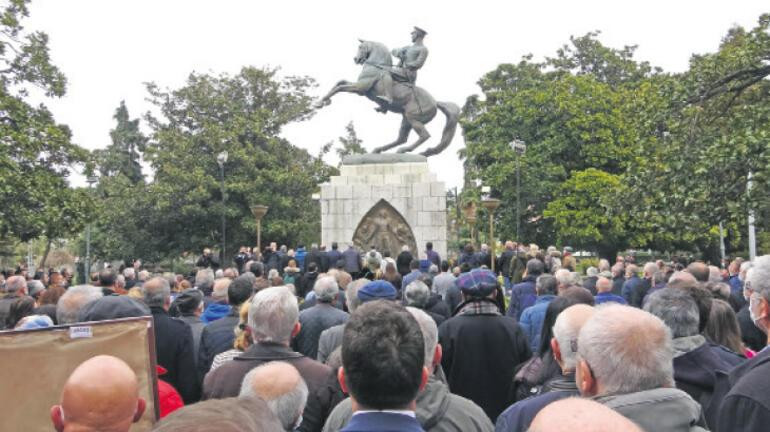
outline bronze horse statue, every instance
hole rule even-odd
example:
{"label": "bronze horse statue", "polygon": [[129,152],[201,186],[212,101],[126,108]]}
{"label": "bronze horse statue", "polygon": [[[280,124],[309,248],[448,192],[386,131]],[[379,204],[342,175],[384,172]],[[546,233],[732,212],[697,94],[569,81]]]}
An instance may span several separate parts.
{"label": "bronze horse statue", "polygon": [[[406,143],[409,133],[413,128],[418,135],[418,139],[413,144],[397,149],[398,154],[413,151],[431,137],[424,126],[433,119],[439,109],[446,117],[446,122],[439,145],[420,153],[425,156],[431,156],[439,153],[448,147],[456,131],[460,110],[456,104],[449,102],[436,102],[430,94],[422,88],[407,82],[396,81],[391,77],[392,59],[390,51],[382,43],[361,40],[354,62],[363,66],[357,82],[340,81],[323,97],[314,105],[318,108],[331,104],[331,97],[340,92],[347,92],[365,96],[379,105],[377,110],[384,113],[388,111],[401,114],[402,120],[398,136],[394,142],[374,149],[373,153],[379,153]],[[385,93],[392,95],[392,103],[382,97]],[[384,86],[392,86],[391,91],[386,93]]]}

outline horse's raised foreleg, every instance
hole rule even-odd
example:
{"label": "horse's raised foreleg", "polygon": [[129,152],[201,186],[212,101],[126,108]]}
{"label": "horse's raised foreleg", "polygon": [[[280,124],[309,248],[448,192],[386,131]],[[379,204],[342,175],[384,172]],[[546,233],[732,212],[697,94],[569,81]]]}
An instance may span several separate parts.
{"label": "horse's raised foreleg", "polygon": [[373,153],[380,153],[388,150],[394,147],[398,146],[407,142],[408,136],[412,128],[411,124],[409,122],[406,118],[406,116],[402,116],[402,120],[399,131],[398,138],[393,142],[377,148],[373,150]]}
{"label": "horse's raised foreleg", "polygon": [[337,93],[341,91],[345,91],[344,89],[346,86],[355,85],[345,80],[339,80],[333,87],[329,92],[317,101],[314,105],[315,108],[320,108],[327,105],[331,104],[331,98]]}
{"label": "horse's raised foreleg", "polygon": [[408,121],[410,125],[415,131],[419,137],[414,143],[408,146],[399,149],[396,153],[404,153],[412,151],[423,143],[430,138],[430,135],[423,123],[414,119],[409,119],[405,114],[404,118]]}

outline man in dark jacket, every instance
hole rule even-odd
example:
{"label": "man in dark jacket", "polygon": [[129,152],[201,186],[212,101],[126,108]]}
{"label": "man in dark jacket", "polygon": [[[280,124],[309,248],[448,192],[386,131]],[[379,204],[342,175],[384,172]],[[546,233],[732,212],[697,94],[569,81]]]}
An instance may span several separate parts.
{"label": "man in dark jacket", "polygon": [[622,296],[622,289],[625,282],[624,276],[625,272],[624,265],[621,263],[617,263],[611,267],[612,277],[612,288],[611,292],[613,295]]}
{"label": "man in dark jacket", "polygon": [[504,281],[504,286],[507,295],[511,287],[511,268],[512,260],[515,255],[515,245],[511,240],[505,242],[505,250],[501,254],[497,261],[496,266],[498,273],[502,274]]}
{"label": "man in dark jacket", "polygon": [[[322,253],[320,252],[317,244],[313,243],[311,246],[310,250],[305,257],[303,271],[307,272],[311,263],[315,264],[317,269],[322,269]],[[312,289],[312,286],[308,288]]]}
{"label": "man in dark jacket", "polygon": [[720,401],[712,399],[717,381],[717,371],[726,372],[744,361],[741,357],[717,345],[710,344],[699,332],[699,311],[694,299],[683,290],[672,288],[665,288],[652,293],[645,304],[644,309],[663,320],[672,332],[674,355],[674,377],[677,387],[686,392],[702,406],[708,425],[715,425]]}
{"label": "man in dark jacket", "polygon": [[635,305],[631,302],[633,301],[634,293],[642,290],[642,286],[643,282],[638,276],[638,267],[634,264],[630,264],[626,266],[626,280],[623,285],[621,294],[629,305]]}
{"label": "man in dark jacket", "polygon": [[513,286],[511,296],[509,308],[506,315],[519,321],[521,317],[522,312],[527,308],[534,305],[536,301],[537,295],[535,287],[537,277],[542,274],[544,267],[542,261],[532,258],[527,263],[527,276],[519,283]]}
{"label": "man in dark jacket", "polygon": [[426,245],[426,256],[429,261],[433,264],[434,264],[438,267],[441,263],[441,258],[439,254],[434,250],[433,249],[433,243],[431,242],[427,242]]}
{"label": "man in dark jacket", "polygon": [[[253,343],[242,355],[222,365],[206,375],[203,386],[203,399],[235,397],[239,394],[243,378],[253,368],[271,361],[285,361],[295,366],[306,382],[310,394],[314,394],[325,383],[327,378],[332,371],[329,367],[308,358],[290,349],[290,341],[300,330],[298,319],[299,314],[296,297],[285,287],[271,287],[258,292],[250,303],[248,325]],[[305,416],[298,430],[306,431],[309,423],[318,421]],[[312,397],[308,401],[308,405],[315,403]],[[305,413],[312,411],[307,409]]]}
{"label": "man in dark jacket", "polygon": [[200,317],[203,310],[203,294],[198,290],[190,288],[184,291],[176,298],[172,304],[172,308],[176,308],[179,313],[179,319],[186,323],[190,326],[193,335],[194,349],[194,357],[197,362],[201,337],[205,324],[201,321]]}
{"label": "man in dark jacket", "polygon": [[11,305],[20,299],[26,296],[28,292],[27,282],[23,276],[10,276],[6,282],[5,287],[6,294],[0,301],[0,330],[5,329],[6,327],[6,322],[10,313]]}
{"label": "man in dark jacket", "polygon": [[442,365],[447,377],[450,390],[455,394],[468,398],[481,407],[490,419],[495,419],[510,403],[510,393],[515,367],[528,359],[531,355],[526,338],[515,320],[501,315],[498,306],[494,301],[497,289],[497,279],[491,271],[480,269],[459,275],[457,285],[461,289],[464,301],[455,316],[444,322],[439,329],[439,341],[443,349]]}
{"label": "man in dark jacket", "polygon": [[233,348],[234,339],[235,337],[234,330],[239,322],[239,311],[241,306],[251,295],[253,291],[252,282],[248,276],[242,275],[231,282],[228,287],[227,296],[228,301],[231,307],[230,312],[227,316],[219,319],[208,325],[203,329],[199,348],[197,366],[199,379],[202,380],[211,367],[213,360],[216,355]]}
{"label": "man in dark jacket", "polygon": [[[753,358],[732,370],[727,378],[731,388],[723,400],[719,412],[716,430],[720,432],[726,431],[737,432],[753,432],[766,431],[770,422],[770,394],[768,390],[770,386],[770,348],[766,347]],[[749,287],[751,291],[749,299],[750,311],[757,325],[766,333],[770,327],[770,254],[756,258],[753,267],[747,275],[745,286]]]}
{"label": "man in dark jacket", "polygon": [[404,245],[401,251],[397,257],[396,262],[397,270],[401,275],[403,277],[411,271],[410,265],[414,258],[409,250],[408,246]]}
{"label": "man in dark jacket", "polygon": [[332,242],[331,246],[331,250],[326,252],[326,259],[328,263],[329,268],[336,268],[337,263],[342,257],[342,253],[338,249],[338,242]]}
{"label": "man in dark jacket", "polygon": [[178,319],[170,317],[167,312],[170,306],[170,287],[168,281],[161,277],[155,277],[143,284],[144,300],[153,315],[156,350],[158,364],[167,370],[164,380],[168,381],[180,394],[186,405],[198,401],[200,394],[200,388],[196,370],[193,335],[189,325]]}
{"label": "man in dark jacket", "polygon": [[300,299],[304,299],[308,293],[312,290],[319,275],[318,268],[316,263],[309,263],[307,270],[298,280],[296,284],[296,291],[297,295]]}
{"label": "man in dark jacket", "polygon": [[292,345],[295,350],[312,359],[317,358],[319,339],[322,332],[327,329],[346,322],[348,318],[348,314],[334,306],[339,296],[339,289],[335,278],[331,276],[324,276],[317,280],[313,288],[315,295],[315,305],[302,311],[299,316],[301,327],[300,331],[292,341]]}
{"label": "man in dark jacket", "polygon": [[349,244],[347,249],[343,253],[344,266],[344,270],[348,273],[355,279],[358,277],[361,271],[361,256],[353,244]]}

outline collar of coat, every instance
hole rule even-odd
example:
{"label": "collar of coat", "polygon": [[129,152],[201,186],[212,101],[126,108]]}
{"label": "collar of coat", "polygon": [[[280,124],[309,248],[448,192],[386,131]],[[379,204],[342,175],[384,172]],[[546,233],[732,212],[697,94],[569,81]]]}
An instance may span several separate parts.
{"label": "collar of coat", "polygon": [[461,305],[456,315],[501,315],[498,305],[489,299],[473,299]]}
{"label": "collar of coat", "polygon": [[259,343],[252,345],[249,349],[239,356],[234,359],[247,361],[258,360],[265,360],[269,361],[299,358],[304,357],[304,355],[294,351],[289,347],[281,344],[268,342],[266,343]]}

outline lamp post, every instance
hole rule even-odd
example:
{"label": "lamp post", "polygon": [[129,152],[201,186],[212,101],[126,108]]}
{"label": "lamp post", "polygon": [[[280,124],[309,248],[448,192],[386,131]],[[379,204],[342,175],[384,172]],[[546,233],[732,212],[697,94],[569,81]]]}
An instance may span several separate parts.
{"label": "lamp post", "polygon": [[500,200],[495,198],[487,197],[482,200],[482,204],[486,209],[488,213],[489,217],[489,233],[490,253],[491,271],[495,273],[495,268],[496,254],[495,250],[496,242],[494,238],[493,218],[494,212],[500,205]]}
{"label": "lamp post", "polygon": [[475,202],[471,201],[466,203],[463,209],[464,216],[467,222],[468,222],[471,240],[471,245],[475,246],[474,231],[474,227],[476,220],[476,207]]}
{"label": "lamp post", "polygon": [[270,207],[263,205],[254,205],[250,208],[256,220],[257,226],[257,248],[261,253],[261,221],[267,212]]}
{"label": "lamp post", "polygon": [[[84,284],[89,283],[90,279],[90,253],[91,231],[91,225],[90,220],[86,228],[86,253],[84,265]],[[93,186],[98,180],[96,176],[91,175],[87,177],[87,182],[89,185],[89,192]]]}
{"label": "lamp post", "polygon": [[520,235],[520,159],[526,150],[526,145],[524,141],[519,139],[515,139],[509,143],[511,147],[516,154],[516,225],[516,241],[521,242]]}
{"label": "lamp post", "polygon": [[221,242],[221,255],[220,262],[224,268],[225,263],[226,251],[226,199],[224,166],[228,159],[228,151],[223,151],[218,154],[216,159],[220,169],[221,190],[222,202],[221,223],[222,227],[221,232],[222,237]]}

